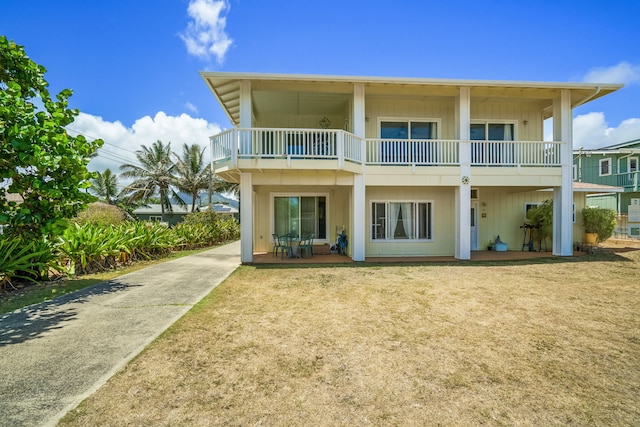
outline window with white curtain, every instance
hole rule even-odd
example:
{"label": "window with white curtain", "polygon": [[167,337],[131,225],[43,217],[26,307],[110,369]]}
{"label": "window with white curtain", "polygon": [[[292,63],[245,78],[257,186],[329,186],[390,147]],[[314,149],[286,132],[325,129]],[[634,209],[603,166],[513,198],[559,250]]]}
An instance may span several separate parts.
{"label": "window with white curtain", "polygon": [[429,201],[400,201],[396,202],[372,202],[371,218],[372,222],[371,235],[371,240],[432,240],[433,228],[432,207],[433,203]]}

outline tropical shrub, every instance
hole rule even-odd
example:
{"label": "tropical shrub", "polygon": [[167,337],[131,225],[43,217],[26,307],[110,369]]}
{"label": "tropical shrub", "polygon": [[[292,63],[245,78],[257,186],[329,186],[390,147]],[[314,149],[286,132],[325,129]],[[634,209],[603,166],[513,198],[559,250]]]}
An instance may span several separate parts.
{"label": "tropical shrub", "polygon": [[538,240],[541,242],[548,238],[552,238],[553,224],[553,200],[546,200],[538,206],[532,208],[527,211],[527,218],[532,226],[537,227],[536,232]]}
{"label": "tropical shrub", "polygon": [[125,211],[117,206],[101,202],[97,202],[89,205],[87,210],[79,213],[72,221],[81,224],[90,223],[107,225],[112,224],[119,224],[126,221],[126,217],[127,215]]}
{"label": "tropical shrub", "polygon": [[12,279],[16,278],[25,280],[34,281],[42,276],[41,272],[46,269],[46,263],[42,260],[50,260],[51,252],[49,247],[43,249],[41,245],[33,241],[27,243],[21,237],[8,237],[0,235],[0,287],[4,289],[7,285],[11,285]]}
{"label": "tropical shrub", "polygon": [[596,233],[598,242],[601,242],[607,239],[612,235],[616,225],[616,212],[610,209],[595,207],[585,207],[582,212],[583,224],[585,229],[585,233]]}

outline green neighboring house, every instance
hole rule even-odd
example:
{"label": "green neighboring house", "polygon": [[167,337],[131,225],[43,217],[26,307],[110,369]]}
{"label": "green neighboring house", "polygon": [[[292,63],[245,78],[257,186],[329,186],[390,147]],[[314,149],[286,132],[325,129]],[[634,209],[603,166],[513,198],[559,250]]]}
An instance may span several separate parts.
{"label": "green neighboring house", "polygon": [[594,194],[587,196],[587,205],[603,207],[616,211],[620,215],[627,215],[629,206],[638,203],[636,199],[640,199],[640,173],[639,169],[640,147],[640,138],[632,141],[596,149],[587,150],[582,148],[573,151],[573,177],[574,181],[621,187],[625,191],[620,193]]}
{"label": "green neighboring house", "polygon": [[[162,214],[160,204],[150,204],[133,210],[133,214],[138,220],[145,221],[161,221]],[[173,206],[171,212],[165,210],[165,220],[171,227],[182,221],[187,214],[191,212],[191,205],[183,207],[179,206]],[[238,217],[238,209],[226,204],[218,203],[212,204],[213,212],[223,215],[230,215],[237,219]],[[205,212],[210,208],[207,206],[196,206],[194,211],[198,212],[200,211]]]}

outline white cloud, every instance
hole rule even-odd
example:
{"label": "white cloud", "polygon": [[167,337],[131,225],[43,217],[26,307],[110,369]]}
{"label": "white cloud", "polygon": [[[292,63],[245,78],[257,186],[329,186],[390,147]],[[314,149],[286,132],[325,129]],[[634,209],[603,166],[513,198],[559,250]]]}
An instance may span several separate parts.
{"label": "white cloud", "polygon": [[225,56],[233,41],[225,31],[226,23],[226,18],[222,13],[228,11],[230,7],[226,0],[191,0],[187,10],[189,15],[193,20],[189,22],[186,30],[180,36],[184,42],[189,54],[193,55],[202,59],[208,60],[214,55],[218,63],[223,63]]}
{"label": "white cloud", "polygon": [[576,149],[580,147],[587,149],[594,149],[634,140],[640,138],[640,118],[632,118],[625,120],[617,127],[610,127],[606,121],[604,113],[600,112],[593,112],[575,117],[573,121],[573,148]]}
{"label": "white cloud", "polygon": [[593,83],[621,83],[626,85],[640,82],[640,64],[634,65],[623,61],[616,65],[609,67],[599,67],[593,68],[584,76],[583,81]]}
{"label": "white cloud", "polygon": [[200,118],[194,118],[186,114],[182,114],[178,116],[168,116],[160,110],[154,117],[146,116],[139,119],[129,128],[118,121],[114,122],[105,121],[100,117],[84,113],[80,113],[69,127],[69,132],[75,134],[79,133],[90,139],[101,138],[106,142],[98,152],[98,156],[91,160],[88,170],[99,171],[109,168],[115,173],[119,173],[121,164],[128,163],[137,163],[135,151],[141,149],[142,144],[149,147],[156,141],[160,140],[165,144],[170,142],[172,150],[179,154],[184,143],[191,144],[196,143],[205,148],[205,158],[208,162],[209,148],[209,137],[221,131],[220,127]]}
{"label": "white cloud", "polygon": [[185,105],[185,109],[194,113],[198,113],[199,111],[197,107],[193,104],[191,102],[187,102]]}

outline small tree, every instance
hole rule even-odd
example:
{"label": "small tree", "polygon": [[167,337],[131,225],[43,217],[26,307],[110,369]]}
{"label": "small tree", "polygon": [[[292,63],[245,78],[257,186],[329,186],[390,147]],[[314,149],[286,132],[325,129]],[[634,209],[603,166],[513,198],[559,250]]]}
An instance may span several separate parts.
{"label": "small tree", "polygon": [[585,229],[585,233],[597,233],[597,242],[601,242],[607,239],[612,235],[616,225],[616,213],[610,209],[595,207],[585,207],[582,212],[583,224]]}
{"label": "small tree", "polygon": [[553,227],[553,200],[545,200],[544,202],[537,206],[530,209],[527,213],[527,218],[531,224],[537,228],[538,240],[541,242],[552,237]]}
{"label": "small tree", "polygon": [[103,173],[97,172],[96,177],[91,180],[91,186],[90,191],[92,192],[102,200],[109,204],[116,205],[118,201],[118,192],[117,175],[112,173],[110,169],[107,168]]}
{"label": "small tree", "polygon": [[[86,192],[92,175],[86,168],[91,156],[103,144],[102,140],[87,141],[83,136],[70,136],[65,129],[79,112],[68,108],[68,99],[73,91],[64,88],[53,100],[48,91],[48,82],[44,79],[45,68],[32,61],[26,54],[23,47],[0,35],[0,223],[9,224],[8,233],[30,237],[59,234],[66,226],[66,220],[75,216],[95,198]],[[23,203],[7,202],[7,193],[19,194],[23,198]],[[42,108],[37,108],[34,103],[42,104]]]}

